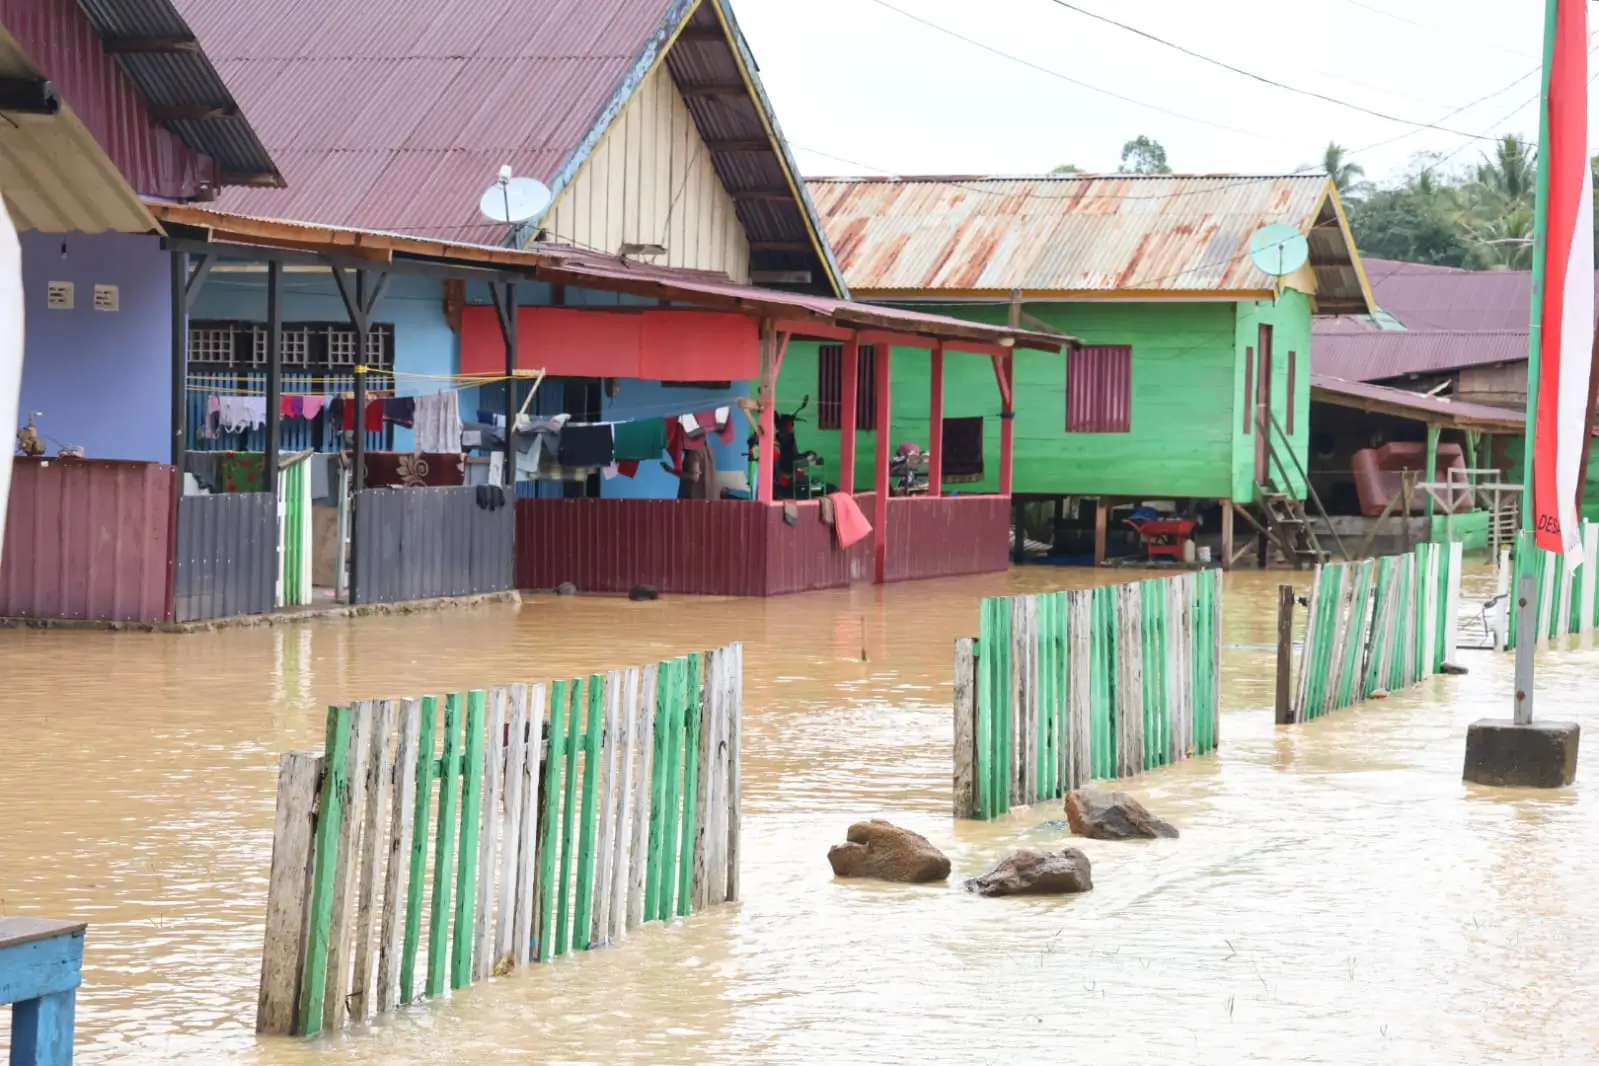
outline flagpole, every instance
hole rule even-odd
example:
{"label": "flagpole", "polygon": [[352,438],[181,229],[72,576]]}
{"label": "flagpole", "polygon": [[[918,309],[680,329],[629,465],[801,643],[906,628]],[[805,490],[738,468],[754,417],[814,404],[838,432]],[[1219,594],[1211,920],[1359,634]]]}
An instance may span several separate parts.
{"label": "flagpole", "polygon": [[1545,15],[1537,161],[1532,278],[1526,396],[1526,422],[1523,443],[1523,491],[1518,555],[1522,561],[1516,592],[1517,628],[1513,722],[1517,725],[1530,725],[1533,719],[1536,589],[1535,572],[1527,553],[1537,550],[1533,542],[1533,482],[1534,438],[1537,421],[1541,341],[1548,240],[1550,181],[1550,98],[1559,0],[1545,0]]}

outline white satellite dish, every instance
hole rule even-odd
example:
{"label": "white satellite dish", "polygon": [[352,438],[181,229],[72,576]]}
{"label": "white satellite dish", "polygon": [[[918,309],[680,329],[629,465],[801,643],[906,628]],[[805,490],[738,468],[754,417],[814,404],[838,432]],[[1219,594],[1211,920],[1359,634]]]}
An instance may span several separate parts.
{"label": "white satellite dish", "polygon": [[501,166],[498,180],[485,191],[480,200],[480,212],[494,222],[509,225],[519,224],[539,216],[550,206],[553,197],[548,187],[536,179],[524,177],[513,177],[510,165]]}

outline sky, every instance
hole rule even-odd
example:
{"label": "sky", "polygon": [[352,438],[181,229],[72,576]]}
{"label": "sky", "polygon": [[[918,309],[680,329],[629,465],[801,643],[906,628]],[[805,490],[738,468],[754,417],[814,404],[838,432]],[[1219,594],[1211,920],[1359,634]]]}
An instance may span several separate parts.
{"label": "sky", "polygon": [[[1288,173],[1318,162],[1329,139],[1347,147],[1372,181],[1397,180],[1422,152],[1453,153],[1446,168],[1478,162],[1491,136],[1513,132],[1536,138],[1543,4],[1530,0],[1064,0],[1262,77],[1333,98],[1314,99],[1224,70],[1046,0],[732,0],[784,132],[806,175],[901,174],[1030,174],[1068,163],[1092,172],[1116,169],[1123,144],[1141,133],[1161,142],[1176,173]],[[935,24],[1035,66],[997,55],[925,24]]]}

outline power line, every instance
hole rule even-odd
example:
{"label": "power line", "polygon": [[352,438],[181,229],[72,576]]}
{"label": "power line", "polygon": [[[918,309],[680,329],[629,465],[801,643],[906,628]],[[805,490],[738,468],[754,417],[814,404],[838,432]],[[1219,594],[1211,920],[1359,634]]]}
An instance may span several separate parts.
{"label": "power line", "polygon": [[1430,33],[1446,34],[1486,49],[1490,49],[1527,58],[1535,58],[1533,54],[1495,44],[1454,32],[1450,28],[1418,21],[1360,0],[1344,0],[1348,4],[1390,19],[1426,30]]}
{"label": "power line", "polygon": [[1332,104],[1388,121],[1476,139],[1491,139],[1479,135],[1451,129],[1434,123],[1419,122],[1383,112],[1312,90],[1288,84],[1233,65],[1171,41],[1149,32],[1078,6],[1068,0],[1049,0],[1054,4],[1084,16],[1113,26],[1203,62],[1275,88]]}
{"label": "power line", "polygon": [[1285,140],[1283,138],[1230,126],[1181,112],[1121,94],[1067,75],[982,42],[900,8],[884,0],[872,0],[877,4],[906,18],[980,49],[1054,78],[1123,102],[1217,129],[1265,140]]}

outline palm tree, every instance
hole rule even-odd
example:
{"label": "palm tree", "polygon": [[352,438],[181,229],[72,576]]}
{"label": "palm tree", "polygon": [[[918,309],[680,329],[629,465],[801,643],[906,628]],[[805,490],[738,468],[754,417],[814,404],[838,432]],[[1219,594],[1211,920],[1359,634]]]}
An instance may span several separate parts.
{"label": "palm tree", "polygon": [[1532,200],[1536,182],[1536,157],[1534,149],[1524,140],[1515,134],[1507,134],[1496,143],[1493,157],[1485,156],[1475,171],[1475,184],[1499,203],[1506,206]]}
{"label": "palm tree", "polygon": [[1346,149],[1335,142],[1329,142],[1325,150],[1321,168],[1331,178],[1341,197],[1357,194],[1364,185],[1365,172],[1360,165],[1346,158]]}

